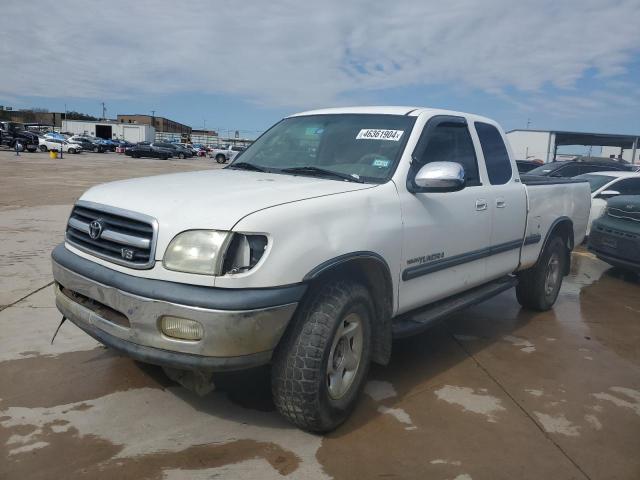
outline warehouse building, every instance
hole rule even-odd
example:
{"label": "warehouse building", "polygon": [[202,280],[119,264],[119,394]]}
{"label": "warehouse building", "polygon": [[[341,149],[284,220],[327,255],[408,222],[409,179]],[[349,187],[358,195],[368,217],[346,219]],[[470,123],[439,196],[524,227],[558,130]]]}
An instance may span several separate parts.
{"label": "warehouse building", "polygon": [[62,120],[61,132],[76,134],[84,134],[106,139],[113,139],[124,140],[133,143],[146,141],[151,142],[155,141],[155,130],[151,125],[122,123],[114,120],[94,121],[70,120]]}
{"label": "warehouse building", "polygon": [[640,144],[639,135],[624,135],[562,131],[532,130],[512,130],[506,133],[516,159],[526,159],[533,160],[537,159],[547,162],[555,161],[562,152],[557,151],[561,148],[566,153],[570,153],[566,147],[576,146],[601,147],[594,151],[592,156],[601,156],[621,158],[631,163],[640,163],[638,148]]}
{"label": "warehouse building", "polygon": [[167,133],[173,133],[190,135],[192,131],[191,127],[169,119],[162,117],[147,115],[134,114],[132,115],[117,115],[117,121],[121,123],[128,124],[148,125],[153,127],[156,132]]}

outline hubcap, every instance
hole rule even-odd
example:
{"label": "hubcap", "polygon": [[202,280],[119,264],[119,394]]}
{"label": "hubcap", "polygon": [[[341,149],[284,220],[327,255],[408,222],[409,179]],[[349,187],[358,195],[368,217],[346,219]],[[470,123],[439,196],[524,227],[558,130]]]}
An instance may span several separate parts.
{"label": "hubcap", "polygon": [[558,282],[560,274],[560,263],[558,255],[555,252],[550,258],[548,263],[545,280],[545,294],[548,295],[552,294]]}
{"label": "hubcap", "polygon": [[328,360],[327,377],[327,383],[329,394],[332,399],[339,399],[343,397],[349,389],[355,379],[360,363],[363,346],[363,340],[362,321],[359,315],[355,313],[351,313],[343,319],[335,334],[332,346]]}

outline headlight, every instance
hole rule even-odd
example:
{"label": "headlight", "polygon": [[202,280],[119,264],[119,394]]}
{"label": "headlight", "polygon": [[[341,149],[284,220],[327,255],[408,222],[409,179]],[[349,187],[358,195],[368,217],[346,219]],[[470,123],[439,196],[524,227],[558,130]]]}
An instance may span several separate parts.
{"label": "headlight", "polygon": [[267,236],[256,234],[247,234],[235,233],[226,251],[223,265],[222,274],[235,274],[249,271],[260,261],[267,247],[268,241]]}
{"label": "headlight", "polygon": [[231,237],[229,232],[206,230],[191,230],[179,234],[170,242],[163,259],[165,269],[189,273],[213,275],[218,275],[221,270],[224,251]]}

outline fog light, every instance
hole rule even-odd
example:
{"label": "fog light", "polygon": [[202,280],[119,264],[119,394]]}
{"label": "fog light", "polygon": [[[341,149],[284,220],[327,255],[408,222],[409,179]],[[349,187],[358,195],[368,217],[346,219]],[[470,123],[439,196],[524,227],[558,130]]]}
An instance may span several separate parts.
{"label": "fog light", "polygon": [[165,316],[161,318],[160,327],[162,332],[168,337],[194,341],[202,339],[204,335],[204,331],[202,325],[195,321],[177,317],[169,316]]}

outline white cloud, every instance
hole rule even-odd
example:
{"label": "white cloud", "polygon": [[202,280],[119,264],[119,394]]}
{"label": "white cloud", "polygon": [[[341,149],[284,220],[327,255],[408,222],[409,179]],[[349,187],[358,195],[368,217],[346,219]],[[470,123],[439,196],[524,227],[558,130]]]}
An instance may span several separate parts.
{"label": "white cloud", "polygon": [[[570,90],[588,71],[604,77],[623,74],[640,47],[640,30],[635,19],[640,18],[639,0],[549,0],[518,2],[503,0],[456,0],[449,2],[422,0],[388,2],[329,0],[311,5],[293,0],[265,2],[203,1],[163,2],[149,0],[94,2],[63,0],[56,2],[11,0],[5,3],[0,21],[0,95],[91,97],[110,98],[182,92],[231,94],[274,106],[311,106],[332,104],[352,96],[381,89],[419,85],[447,85],[492,93],[508,89],[536,94],[543,88],[568,91],[557,97],[568,99],[567,108],[594,107]],[[602,95],[619,94],[603,90]]]}

